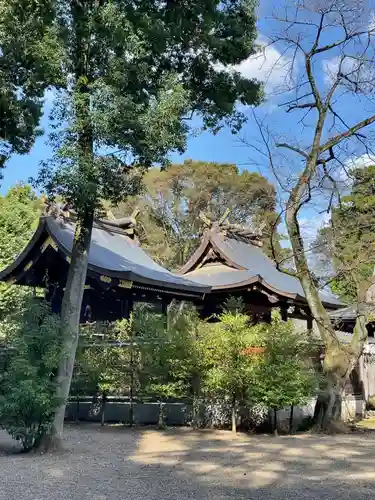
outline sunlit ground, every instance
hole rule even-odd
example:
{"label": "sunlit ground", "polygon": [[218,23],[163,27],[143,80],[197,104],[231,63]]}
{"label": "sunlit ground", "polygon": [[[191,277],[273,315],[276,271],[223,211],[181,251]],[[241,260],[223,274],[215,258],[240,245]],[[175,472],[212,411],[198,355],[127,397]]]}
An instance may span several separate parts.
{"label": "sunlit ground", "polygon": [[208,499],[212,500],[233,499],[360,499],[375,498],[375,433],[370,433],[329,436],[302,435],[291,437],[250,436],[221,431],[194,431],[187,429],[169,429],[164,432],[146,429],[136,430],[116,428],[100,428],[95,425],[81,425],[66,428],[66,451],[58,455],[18,455],[11,451],[12,443],[5,434],[0,433],[0,440],[2,445],[0,491],[0,500],[79,499],[102,500],[110,499],[155,500]]}
{"label": "sunlit ground", "polygon": [[370,417],[372,418],[365,419],[357,423],[357,426],[368,429],[375,430],[375,417]]}

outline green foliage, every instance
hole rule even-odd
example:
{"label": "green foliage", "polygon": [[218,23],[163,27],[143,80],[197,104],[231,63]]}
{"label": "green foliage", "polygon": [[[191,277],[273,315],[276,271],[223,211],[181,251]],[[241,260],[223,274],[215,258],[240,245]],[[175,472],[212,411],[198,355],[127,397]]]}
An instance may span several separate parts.
{"label": "green foliage", "polygon": [[[275,210],[275,189],[265,178],[257,173],[245,171],[241,172],[235,165],[185,160],[183,164],[169,165],[163,172],[152,168],[144,177],[145,189],[140,195],[119,206],[114,213],[119,216],[129,215],[135,207],[140,208],[139,223],[141,242],[156,260],[172,269],[182,266],[199,243],[201,234],[205,226],[198,214],[202,211],[214,220],[219,220],[227,209],[231,210],[227,220],[232,223],[257,226],[264,222],[263,238],[264,248],[270,255],[270,236],[274,233],[276,217]],[[275,245],[278,249],[278,240]]]}
{"label": "green foliage", "polygon": [[94,394],[98,391],[114,395],[121,395],[128,394],[131,376],[132,363],[136,365],[138,353],[137,346],[132,346],[131,341],[133,333],[133,319],[124,319],[111,324],[81,326],[80,343],[76,356],[76,363],[70,392],[77,395],[88,394]]}
{"label": "green foliage", "polygon": [[[163,406],[168,399],[183,398],[192,401],[195,409],[194,424],[199,422],[198,408],[201,401],[226,401],[236,410],[238,403],[251,406],[258,404],[269,408],[278,409],[291,405],[303,405],[318,390],[318,382],[311,363],[314,345],[307,334],[294,331],[292,323],[281,321],[279,315],[273,315],[272,323],[252,325],[248,316],[238,312],[238,302],[233,301],[234,309],[228,307],[215,323],[208,323],[199,319],[195,310],[173,303],[169,309],[168,320],[145,304],[139,305],[129,321],[125,320],[105,327],[105,345],[96,340],[95,346],[83,349],[77,359],[77,368],[74,387],[98,389],[109,394],[128,395],[130,387],[138,400],[157,399],[160,404],[160,425],[164,425]],[[109,341],[123,342],[124,348],[109,346]],[[93,342],[95,337],[87,333],[83,338],[83,342]],[[81,387],[76,380],[81,377]]]}
{"label": "green foliage", "polygon": [[145,313],[144,308],[142,312],[134,315],[134,327],[137,334],[138,346],[140,354],[140,380],[141,390],[144,395],[157,395],[159,399],[164,400],[168,398],[186,396],[191,395],[192,378],[198,375],[202,361],[197,345],[197,331],[198,319],[194,311],[185,311],[181,313],[171,310],[169,314],[167,326],[165,317],[150,312]]}
{"label": "green foliage", "polygon": [[[138,304],[130,319],[116,322],[110,325],[103,325],[102,329],[85,326],[81,334],[81,346],[77,354],[71,394],[95,393],[98,389],[112,395],[129,395],[130,389],[139,399],[157,398],[162,405],[167,399],[179,397],[192,398],[199,397],[199,382],[204,369],[204,358],[198,333],[201,322],[194,310],[186,308],[182,311],[175,305],[171,307],[167,326],[166,318],[145,304]],[[98,333],[104,333],[104,341],[98,340]]]}
{"label": "green foliage", "polygon": [[47,304],[30,302],[19,321],[8,325],[7,348],[9,352],[7,364],[0,377],[0,426],[4,429],[15,439],[20,441],[25,451],[29,451],[33,448],[38,446],[41,440],[50,430],[56,405],[55,392],[56,385],[55,374],[61,355],[61,339],[59,333],[59,327],[58,318],[52,314]]}
{"label": "green foliage", "polygon": [[225,312],[235,314],[240,313],[244,313],[245,309],[245,305],[242,298],[238,297],[230,296],[225,302],[223,308],[223,312]]}
{"label": "green foliage", "polygon": [[[39,179],[50,195],[60,194],[78,211],[98,208],[101,199],[108,199],[115,203],[138,190],[140,175],[135,166],[149,167],[152,163],[165,164],[170,150],[182,152],[186,147],[186,139],[190,130],[188,115],[193,114],[202,121],[202,127],[217,131],[226,121],[234,132],[238,131],[246,117],[237,110],[237,103],[258,104],[262,98],[261,86],[256,80],[244,78],[239,72],[227,70],[224,66],[237,65],[255,52],[256,25],[254,0],[237,0],[229,2],[208,1],[172,2],[147,1],[75,2],[61,0],[56,8],[49,11],[48,25],[55,34],[65,77],[57,86],[61,91],[57,96],[53,113],[56,129],[50,136],[55,149],[53,161],[44,164]],[[50,75],[46,75],[50,80],[47,84],[57,87]]]}
{"label": "green foliage", "polygon": [[32,146],[36,137],[42,133],[38,127],[42,113],[44,92],[52,84],[58,85],[61,67],[60,49],[57,43],[55,30],[51,23],[53,16],[55,2],[49,1],[38,2],[27,0],[0,0],[0,62],[1,66],[0,77],[0,107],[1,111],[0,132],[0,169],[12,153],[24,154],[28,152]]}
{"label": "green foliage", "polygon": [[374,411],[375,409],[375,396],[370,396],[367,402],[366,409]]}
{"label": "green foliage", "polygon": [[207,358],[207,369],[205,381],[209,396],[229,400],[232,404],[232,411],[235,412],[236,401],[242,401],[249,405],[260,404],[268,408],[279,409],[291,405],[303,405],[318,389],[317,379],[310,361],[311,353],[311,343],[308,337],[299,332],[295,332],[291,323],[281,321],[279,317],[273,317],[271,324],[250,325],[248,316],[233,312],[228,312],[220,315],[220,322],[206,325],[207,331],[204,337],[204,351]]}
{"label": "green foliage", "polygon": [[361,168],[357,168],[350,173],[353,181],[351,193],[343,197],[341,206],[333,209],[331,216],[331,224],[320,231],[316,244],[316,252],[325,271],[328,276],[333,273],[337,275],[331,285],[332,290],[343,300],[350,303],[357,300],[358,284],[366,280],[372,275],[375,263],[375,166],[371,165]]}
{"label": "green foliage", "polygon": [[[32,191],[29,186],[17,185],[9,190],[7,194],[0,198],[0,269],[1,269],[12,263],[17,256],[27,244],[32,234],[36,227],[41,209],[41,202]],[[21,309],[23,302],[26,297],[30,296],[31,290],[27,288],[0,282],[0,322],[4,322],[9,315],[16,313]]]}
{"label": "green foliage", "polygon": [[311,340],[307,334],[295,331],[291,322],[284,322],[278,317],[273,317],[271,324],[262,324],[261,341],[265,351],[253,374],[252,388],[250,398],[259,403],[276,410],[293,405],[303,405],[318,391],[318,382],[311,362],[312,352]]}
{"label": "green foliage", "polygon": [[[237,133],[246,118],[237,108],[237,104],[258,104],[262,99],[261,85],[255,80],[244,78],[237,70],[230,71],[221,65],[237,65],[255,52],[255,4],[253,0],[205,1],[161,2],[157,0],[113,0],[106,2],[60,0],[46,4],[50,7],[39,15],[55,35],[63,78],[57,84],[48,72],[44,72],[43,84],[60,90],[52,113],[53,129],[50,140],[54,153],[52,160],[43,163],[37,182],[51,198],[59,195],[76,210],[77,220],[69,277],[65,288],[61,318],[61,330],[67,345],[73,346],[69,356],[74,359],[76,344],[70,342],[69,335],[78,334],[79,320],[87,262],[84,257],[89,251],[90,238],[95,212],[101,211],[103,198],[115,204],[139,191],[143,171],[153,164],[166,165],[170,151],[182,152],[185,148],[190,127],[187,118],[194,115],[204,126],[216,132],[225,122]],[[72,373],[67,373],[60,389],[67,398]],[[23,0],[28,9],[35,4],[34,0]],[[46,43],[40,50],[43,55],[49,54]],[[6,25],[8,37],[14,28]],[[61,360],[61,367],[67,366],[66,360]],[[81,283],[81,287],[74,286],[75,281]]]}
{"label": "green foliage", "polygon": [[253,373],[259,361],[259,356],[250,356],[246,353],[246,349],[258,346],[261,339],[260,334],[262,330],[261,326],[252,326],[247,315],[230,312],[224,312],[217,323],[209,323],[205,324],[204,341],[204,351],[206,358],[206,362],[209,367],[205,379],[205,383],[209,393],[217,397],[241,400],[245,400],[253,378]]}

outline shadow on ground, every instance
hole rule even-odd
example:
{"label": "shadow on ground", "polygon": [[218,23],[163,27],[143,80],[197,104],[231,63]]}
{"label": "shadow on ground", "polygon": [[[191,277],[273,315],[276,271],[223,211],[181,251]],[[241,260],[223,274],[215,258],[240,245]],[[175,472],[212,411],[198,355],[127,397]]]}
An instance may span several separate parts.
{"label": "shadow on ground", "polygon": [[[58,455],[0,455],[1,476],[0,499],[14,500],[35,499],[65,500],[76,499],[104,500],[125,499],[139,500],[226,499],[338,499],[366,499],[375,497],[375,433],[332,436],[303,435],[294,437],[236,436],[224,431],[194,431],[187,429],[169,429],[163,432],[146,429],[99,428],[95,425],[67,426],[66,433],[66,451]],[[10,440],[1,433],[0,442],[9,450]]]}

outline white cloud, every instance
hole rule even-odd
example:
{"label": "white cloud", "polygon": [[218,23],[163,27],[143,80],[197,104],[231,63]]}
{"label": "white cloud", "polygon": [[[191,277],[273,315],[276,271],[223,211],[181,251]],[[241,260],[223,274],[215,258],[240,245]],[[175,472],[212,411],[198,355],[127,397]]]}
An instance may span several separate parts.
{"label": "white cloud", "polygon": [[299,221],[301,232],[307,246],[308,247],[313,243],[316,237],[319,230],[326,225],[330,220],[330,214],[325,211],[322,213],[316,213],[315,211],[311,211],[311,215],[309,216],[301,217]]}
{"label": "white cloud", "polygon": [[352,171],[358,168],[363,168],[371,165],[375,165],[375,155],[367,153],[359,156],[354,156],[346,160],[344,164],[335,170],[334,175],[335,179],[339,182],[340,187],[343,192],[348,192],[352,185],[353,180]]}
{"label": "white cloud", "polygon": [[[291,57],[280,52],[275,45],[268,45],[266,39],[261,36],[256,43],[261,47],[258,53],[241,62],[240,64],[227,68],[229,70],[234,70],[239,72],[245,77],[255,79],[264,83],[266,96],[274,93],[278,91],[285,90],[291,74],[295,75],[295,68],[292,68],[293,61]],[[221,65],[216,65],[217,69],[221,69],[225,68]]]}
{"label": "white cloud", "polygon": [[375,10],[371,10],[373,11],[370,11],[369,21],[369,25],[368,26],[369,30],[375,30]]}
{"label": "white cloud", "polygon": [[264,39],[260,38],[257,43],[262,47],[259,53],[250,57],[233,68],[238,71],[244,76],[250,78],[254,78],[265,83],[265,90],[266,94],[271,94],[284,88],[288,80],[289,75],[292,68],[292,60],[289,56],[284,55],[273,45],[267,45]]}
{"label": "white cloud", "polygon": [[[313,209],[305,210],[304,215],[299,218],[299,224],[302,235],[306,246],[306,250],[309,250],[309,248],[314,242],[316,238],[319,229],[320,229],[328,224],[330,220],[330,214],[325,211],[321,213]],[[287,229],[284,221],[279,225],[279,230],[281,234],[287,235]],[[286,240],[282,240],[282,247],[290,247],[290,243],[288,235]]]}
{"label": "white cloud", "polygon": [[342,56],[336,56],[329,59],[323,60],[322,64],[324,75],[324,80],[327,85],[332,85],[336,81],[341,64],[341,72],[347,74],[354,71],[359,71],[360,66],[360,62],[355,59],[346,57],[342,60]]}
{"label": "white cloud", "polygon": [[360,156],[354,157],[347,161],[346,164],[349,170],[362,167],[366,167],[370,165],[374,165],[375,163],[375,154],[369,154],[367,153]]}

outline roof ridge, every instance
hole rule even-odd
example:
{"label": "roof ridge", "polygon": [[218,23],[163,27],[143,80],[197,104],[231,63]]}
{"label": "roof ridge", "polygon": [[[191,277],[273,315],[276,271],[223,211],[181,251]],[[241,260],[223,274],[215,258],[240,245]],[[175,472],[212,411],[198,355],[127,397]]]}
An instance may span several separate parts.
{"label": "roof ridge", "polygon": [[245,243],[250,244],[257,247],[262,247],[263,245],[261,238],[262,235],[261,230],[255,231],[251,228],[247,228],[239,224],[230,224],[228,223],[220,225],[215,223],[207,230],[213,235],[221,235],[228,238]]}
{"label": "roof ridge", "polygon": [[[134,210],[131,216],[122,217],[118,219],[104,219],[97,217],[94,218],[93,226],[100,229],[104,229],[121,234],[130,234],[127,230],[131,230],[133,235],[136,233],[137,223],[136,218],[139,213],[139,210]],[[69,203],[50,202],[46,200],[43,216],[47,218],[49,217],[66,222],[70,221],[74,223],[77,222],[77,213],[69,207]]]}

